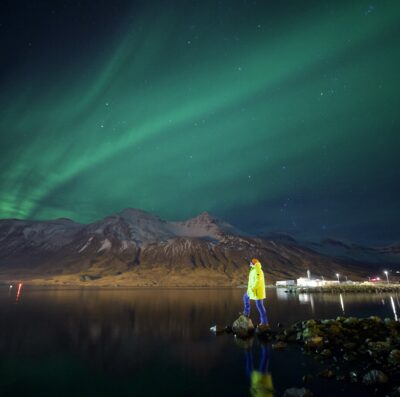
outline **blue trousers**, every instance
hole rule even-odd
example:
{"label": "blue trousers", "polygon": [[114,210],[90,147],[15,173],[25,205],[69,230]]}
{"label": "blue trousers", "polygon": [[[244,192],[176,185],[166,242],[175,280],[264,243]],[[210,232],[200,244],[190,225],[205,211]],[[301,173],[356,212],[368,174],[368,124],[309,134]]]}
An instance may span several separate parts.
{"label": "blue trousers", "polygon": [[[268,320],[266,310],[264,306],[264,300],[255,300],[256,304],[256,306],[260,314],[260,319],[262,324],[268,324]],[[250,313],[250,299],[246,290],[246,292],[243,297],[244,305],[244,314],[248,315],[249,317]]]}

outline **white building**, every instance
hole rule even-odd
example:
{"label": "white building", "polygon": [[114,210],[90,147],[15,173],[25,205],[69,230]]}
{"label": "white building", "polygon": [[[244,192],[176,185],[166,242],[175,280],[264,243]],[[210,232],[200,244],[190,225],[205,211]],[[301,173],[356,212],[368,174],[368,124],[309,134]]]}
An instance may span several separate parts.
{"label": "white building", "polygon": [[323,285],[326,286],[336,285],[343,284],[343,282],[341,283],[337,280],[325,280]]}
{"label": "white building", "polygon": [[311,279],[307,277],[302,277],[297,279],[297,286],[300,287],[317,287],[322,285],[323,280],[315,279]]}
{"label": "white building", "polygon": [[340,281],[334,280],[329,280],[313,279],[306,277],[302,278],[298,278],[297,281],[297,286],[300,287],[318,287],[323,286],[338,285]]}
{"label": "white building", "polygon": [[282,287],[295,286],[296,284],[295,280],[285,280],[281,281],[277,281],[276,283],[276,287]]}

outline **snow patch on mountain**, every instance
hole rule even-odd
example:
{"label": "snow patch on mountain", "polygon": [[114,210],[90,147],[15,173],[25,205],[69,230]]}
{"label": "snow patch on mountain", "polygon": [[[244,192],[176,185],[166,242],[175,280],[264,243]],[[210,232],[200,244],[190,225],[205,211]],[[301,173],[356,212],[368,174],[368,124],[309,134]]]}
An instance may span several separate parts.
{"label": "snow patch on mountain", "polygon": [[123,240],[121,243],[120,251],[122,252],[123,251],[127,250],[129,248],[130,242],[126,240]]}
{"label": "snow patch on mountain", "polygon": [[93,239],[93,236],[91,236],[81,249],[77,252],[81,253],[82,252],[89,246]]}
{"label": "snow patch on mountain", "polygon": [[106,239],[102,241],[102,245],[101,246],[97,251],[98,252],[105,251],[109,251],[111,249],[112,245],[111,241],[107,239]]}

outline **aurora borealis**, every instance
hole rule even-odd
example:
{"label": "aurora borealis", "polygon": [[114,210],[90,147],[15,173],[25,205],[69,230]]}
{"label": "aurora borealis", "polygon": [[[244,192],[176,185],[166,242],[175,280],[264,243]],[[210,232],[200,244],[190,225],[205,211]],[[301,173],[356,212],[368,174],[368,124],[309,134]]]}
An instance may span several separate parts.
{"label": "aurora borealis", "polygon": [[68,217],[81,222],[90,222],[129,207],[150,211],[168,220],[180,220],[208,211],[246,230],[254,232],[277,231],[312,237],[333,236],[361,241],[394,241],[400,236],[400,142],[399,81],[400,3],[396,1],[188,1],[5,1],[0,7],[0,27],[3,64],[0,68],[0,218],[45,219]]}

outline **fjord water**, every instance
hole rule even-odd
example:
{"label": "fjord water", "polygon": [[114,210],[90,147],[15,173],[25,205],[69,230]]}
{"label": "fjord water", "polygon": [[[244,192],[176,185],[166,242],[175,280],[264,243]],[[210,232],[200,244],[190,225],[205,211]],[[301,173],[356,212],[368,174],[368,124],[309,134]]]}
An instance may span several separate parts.
{"label": "fjord water", "polygon": [[[22,288],[18,297],[15,289],[0,287],[0,395],[21,396],[218,396],[251,396],[250,381],[246,372],[246,348],[231,335],[214,336],[209,329],[213,324],[231,324],[242,308],[243,289],[176,289],[60,290]],[[270,323],[275,326],[278,322],[288,325],[296,321],[314,318],[333,318],[340,315],[365,317],[373,315],[393,318],[399,311],[399,297],[395,295],[361,294],[287,294],[283,290],[267,289],[266,305]],[[267,345],[268,369],[272,376],[276,396],[280,396],[287,387],[302,386],[301,376],[318,372],[322,365],[293,346],[280,353]],[[318,395],[333,396],[339,392],[343,395],[372,395],[372,391],[359,385],[327,380],[318,380],[307,386]],[[247,348],[251,351],[254,368],[258,368],[262,346],[256,337]],[[257,323],[258,317],[254,306],[251,318]]]}

